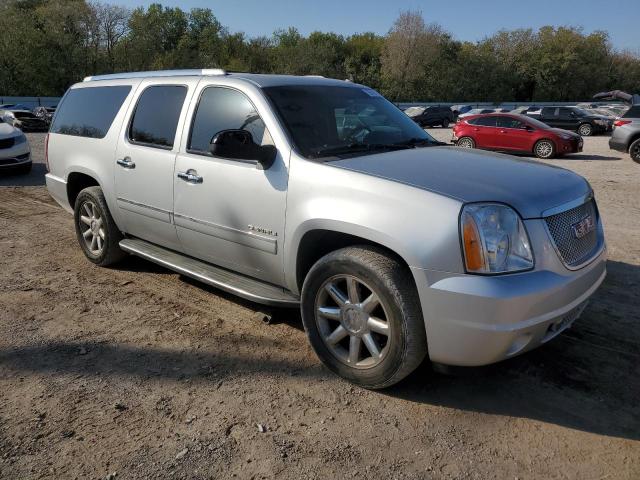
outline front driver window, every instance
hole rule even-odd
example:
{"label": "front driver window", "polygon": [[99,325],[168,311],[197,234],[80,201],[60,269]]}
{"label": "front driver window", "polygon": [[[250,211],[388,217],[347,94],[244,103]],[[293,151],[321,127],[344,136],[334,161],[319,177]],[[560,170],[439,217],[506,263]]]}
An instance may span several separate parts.
{"label": "front driver window", "polygon": [[236,90],[224,87],[208,87],[203,91],[194,115],[188,147],[188,152],[209,155],[209,146],[214,136],[223,130],[236,129],[242,129],[250,132],[255,143],[259,145],[272,145],[273,141],[263,121],[247,96]]}

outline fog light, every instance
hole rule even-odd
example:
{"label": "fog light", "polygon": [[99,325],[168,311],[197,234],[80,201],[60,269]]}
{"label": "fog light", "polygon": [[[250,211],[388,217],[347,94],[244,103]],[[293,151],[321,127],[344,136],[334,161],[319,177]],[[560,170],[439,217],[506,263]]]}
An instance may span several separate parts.
{"label": "fog light", "polygon": [[516,354],[522,351],[530,342],[532,338],[532,333],[525,333],[517,338],[511,345],[507,351],[505,356],[511,356]]}

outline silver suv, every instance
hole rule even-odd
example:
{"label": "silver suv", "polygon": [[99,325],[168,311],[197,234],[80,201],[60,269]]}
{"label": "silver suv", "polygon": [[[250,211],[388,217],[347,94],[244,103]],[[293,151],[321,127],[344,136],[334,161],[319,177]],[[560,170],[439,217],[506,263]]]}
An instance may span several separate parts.
{"label": "silver suv", "polygon": [[609,141],[609,148],[626,153],[628,152],[631,158],[636,162],[640,163],[640,104],[636,104],[631,106],[628,111],[614,122],[615,127],[612,135]]}
{"label": "silver suv", "polygon": [[605,276],[605,245],[602,224],[590,186],[582,177],[563,169],[490,153],[443,146],[374,90],[361,85],[326,78],[227,73],[218,69],[102,75],[72,86],[61,101],[48,137],[48,191],[63,207],[74,214],[78,242],[88,260],[105,267],[131,253],[250,300],[274,306],[299,307],[311,345],[328,368],[351,381],[369,388],[382,388],[398,382],[428,357],[433,363],[469,366],[493,363],[542,345],[572,324]]}

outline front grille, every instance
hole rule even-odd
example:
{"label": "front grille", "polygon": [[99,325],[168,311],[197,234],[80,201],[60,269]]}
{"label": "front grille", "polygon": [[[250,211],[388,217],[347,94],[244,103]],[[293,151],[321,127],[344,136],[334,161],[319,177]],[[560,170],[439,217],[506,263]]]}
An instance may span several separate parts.
{"label": "front grille", "polygon": [[15,139],[15,137],[9,137],[11,138],[0,139],[0,149],[3,149],[10,148],[14,145]]}
{"label": "front grille", "polygon": [[[598,235],[598,216],[594,200],[591,200],[577,207],[555,215],[544,218],[552,238],[563,261],[569,267],[575,267],[586,262],[596,254],[599,246]],[[595,224],[595,228],[581,238],[577,238],[574,232],[573,226],[588,217],[590,214]]]}

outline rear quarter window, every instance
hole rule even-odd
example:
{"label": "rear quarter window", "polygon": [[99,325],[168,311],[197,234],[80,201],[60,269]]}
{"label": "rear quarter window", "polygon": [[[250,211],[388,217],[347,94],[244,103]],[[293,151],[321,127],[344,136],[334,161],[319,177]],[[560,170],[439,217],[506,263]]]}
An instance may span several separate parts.
{"label": "rear quarter window", "polygon": [[58,108],[50,131],[53,133],[99,139],[105,137],[124,101],[131,90],[131,86],[111,86],[107,87],[94,87],[78,88],[69,90]]}

